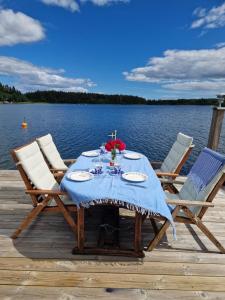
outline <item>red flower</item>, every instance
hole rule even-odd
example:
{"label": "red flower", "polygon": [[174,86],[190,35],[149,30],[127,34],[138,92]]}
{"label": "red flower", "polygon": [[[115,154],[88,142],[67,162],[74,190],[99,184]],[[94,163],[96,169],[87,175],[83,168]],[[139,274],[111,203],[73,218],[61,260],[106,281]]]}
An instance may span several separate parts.
{"label": "red flower", "polygon": [[105,148],[107,151],[111,151],[112,150],[112,146],[110,141],[106,143]]}
{"label": "red flower", "polygon": [[122,151],[126,149],[126,144],[122,142],[119,144],[118,150],[119,148],[119,151]]}
{"label": "red flower", "polygon": [[117,150],[122,151],[126,149],[126,144],[121,141],[120,139],[115,139],[117,140],[112,140],[108,141],[106,145],[105,144],[105,148],[107,151],[111,151],[113,149],[119,149]]}
{"label": "red flower", "polygon": [[126,145],[125,144],[122,140],[118,139],[115,140],[116,148],[120,151],[122,151],[126,149]]}

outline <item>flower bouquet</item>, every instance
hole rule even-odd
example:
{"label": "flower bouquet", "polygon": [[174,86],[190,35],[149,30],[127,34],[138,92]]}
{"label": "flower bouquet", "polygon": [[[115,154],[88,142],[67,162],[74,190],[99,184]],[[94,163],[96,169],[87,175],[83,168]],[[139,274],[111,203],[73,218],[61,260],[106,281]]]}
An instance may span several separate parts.
{"label": "flower bouquet", "polygon": [[117,148],[119,151],[120,152],[126,149],[126,145],[123,141],[119,139],[114,139],[116,140],[111,140],[106,143],[105,148],[108,152],[111,152],[111,160],[110,165],[114,167],[116,156],[117,151],[116,153]]}

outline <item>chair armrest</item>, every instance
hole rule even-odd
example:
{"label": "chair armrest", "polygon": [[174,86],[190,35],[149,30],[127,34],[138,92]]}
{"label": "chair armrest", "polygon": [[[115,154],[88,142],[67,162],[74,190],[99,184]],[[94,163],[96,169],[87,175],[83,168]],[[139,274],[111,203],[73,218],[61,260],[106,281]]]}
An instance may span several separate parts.
{"label": "chair armrest", "polygon": [[210,202],[203,201],[189,200],[177,200],[167,199],[166,202],[167,204],[183,206],[195,206],[210,207],[214,207],[214,204]]}
{"label": "chair armrest", "polygon": [[76,159],[63,159],[64,163],[67,164],[71,164],[77,161],[76,160]]}
{"label": "chair armrest", "polygon": [[153,169],[160,169],[160,168],[162,164],[162,162],[160,161],[151,161],[150,163]]}
{"label": "chair armrest", "polygon": [[160,172],[156,172],[156,175],[159,177],[168,177],[175,178],[179,176],[179,174],[174,173]]}
{"label": "chair armrest", "polygon": [[57,173],[53,173],[54,177],[62,177],[66,174],[63,172],[57,172],[59,173],[55,172]]}
{"label": "chair armrest", "polygon": [[56,191],[52,190],[25,190],[26,195],[27,194],[36,195],[46,194],[54,196],[55,195],[66,195],[66,193],[59,190],[54,190]]}
{"label": "chair armrest", "polygon": [[164,178],[159,178],[159,179],[161,183],[170,184],[174,184],[183,185],[184,183],[184,181],[180,181],[175,179],[176,180]]}
{"label": "chair armrest", "polygon": [[68,171],[64,169],[58,169],[50,168],[50,171],[54,173],[60,172],[64,172],[64,173]]}

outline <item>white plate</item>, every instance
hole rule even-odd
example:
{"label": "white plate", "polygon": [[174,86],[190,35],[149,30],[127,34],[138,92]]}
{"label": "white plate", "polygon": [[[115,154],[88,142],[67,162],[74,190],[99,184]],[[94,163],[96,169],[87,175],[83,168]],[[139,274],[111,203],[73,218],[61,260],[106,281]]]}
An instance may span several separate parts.
{"label": "white plate", "polygon": [[122,178],[128,181],[135,182],[142,182],[147,180],[148,178],[149,177],[145,174],[137,172],[127,172],[122,174]]}
{"label": "white plate", "polygon": [[124,157],[130,159],[135,160],[139,159],[143,157],[143,155],[138,153],[126,153],[125,152]]}
{"label": "white plate", "polygon": [[82,155],[88,157],[95,157],[99,156],[99,152],[95,151],[85,151],[87,152],[83,152]]}
{"label": "white plate", "polygon": [[85,181],[86,181],[90,180],[94,178],[94,175],[88,172],[84,171],[75,171],[70,173],[66,176],[71,180],[80,182]]}

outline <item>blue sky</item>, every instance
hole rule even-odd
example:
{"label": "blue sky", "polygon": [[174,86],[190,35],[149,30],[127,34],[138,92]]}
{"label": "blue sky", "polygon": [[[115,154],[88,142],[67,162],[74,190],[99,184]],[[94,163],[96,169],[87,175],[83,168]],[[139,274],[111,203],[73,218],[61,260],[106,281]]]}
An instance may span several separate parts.
{"label": "blue sky", "polygon": [[0,0],[0,82],[12,84],[23,91],[53,89],[57,90],[107,93],[112,94],[116,93],[138,95],[148,98],[213,97],[218,93],[225,92],[225,1],[215,0],[156,0],[11,0]]}

